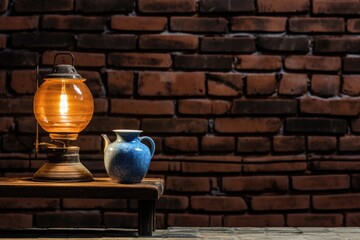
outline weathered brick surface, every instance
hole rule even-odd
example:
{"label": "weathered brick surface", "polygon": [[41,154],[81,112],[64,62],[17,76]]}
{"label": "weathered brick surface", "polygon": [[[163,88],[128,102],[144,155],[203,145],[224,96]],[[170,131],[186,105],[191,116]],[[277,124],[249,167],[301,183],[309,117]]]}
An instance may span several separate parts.
{"label": "weathered brick surface", "polygon": [[111,28],[116,30],[129,31],[161,31],[165,30],[167,22],[167,19],[164,17],[148,17],[138,16],[134,17],[130,16],[112,16],[111,19]]}
{"label": "weathered brick surface", "polygon": [[359,113],[360,109],[360,103],[354,99],[333,99],[329,100],[317,98],[307,97],[300,100],[300,108],[301,112],[305,113],[314,114],[312,113],[321,114],[334,115],[351,116],[355,116]]}
{"label": "weathered brick surface", "polygon": [[222,184],[222,189],[226,192],[268,192],[281,191],[285,191],[289,189],[289,179],[285,176],[243,176],[241,177],[223,177]]}
{"label": "weathered brick surface", "polygon": [[315,45],[314,51],[317,53],[344,53],[348,52],[351,53],[355,53],[359,52],[360,49],[358,45],[359,45],[359,39],[352,37],[316,37],[315,42],[314,47]]}
{"label": "weathered brick surface", "polygon": [[199,144],[198,143],[198,139],[195,137],[169,137],[164,140],[165,147],[165,152],[171,153],[178,152],[189,153],[193,152],[197,152]]}
{"label": "weathered brick surface", "polygon": [[257,2],[259,10],[259,12],[264,13],[288,13],[305,12],[309,11],[310,5],[310,1],[308,0],[290,0],[286,2],[286,4],[281,0],[275,0],[271,1],[263,0],[258,0]]}
{"label": "weathered brick surface", "polygon": [[286,23],[287,19],[283,17],[257,17],[253,16],[255,17],[233,17],[231,23],[231,30],[235,32],[284,32],[286,28]]}
{"label": "weathered brick surface", "polygon": [[360,63],[360,59],[356,57],[345,57],[343,60],[343,68],[345,72],[350,73],[356,73],[360,72],[359,69]]}
{"label": "weathered brick surface", "polygon": [[[93,34],[82,34],[78,36],[77,45],[79,48],[92,49],[107,49],[124,50],[128,50],[135,49],[136,43],[136,38],[134,35],[124,34],[101,35]],[[109,64],[113,64],[111,62],[111,60],[109,60]]]}
{"label": "weathered brick surface", "polygon": [[248,153],[269,152],[271,147],[270,139],[267,137],[239,137],[237,141],[237,152],[244,153]]}
{"label": "weathered brick surface", "polygon": [[34,16],[24,17],[18,16],[20,17],[13,17],[9,16],[11,17],[0,17],[0,29],[3,31],[18,31],[22,30],[23,31],[36,29],[38,27],[39,17]]}
{"label": "weathered brick surface", "polygon": [[243,80],[244,76],[242,74],[214,73],[213,74],[209,74],[207,78],[207,82],[208,94],[212,96],[225,97],[230,97],[237,96],[241,94],[242,94]]}
{"label": "weathered brick surface", "polygon": [[73,46],[74,39],[74,35],[70,33],[60,33],[46,32],[41,33],[16,33],[12,34],[12,45],[17,48],[48,48],[67,49]]}
{"label": "weathered brick surface", "polygon": [[263,215],[259,214],[261,215],[229,215],[224,217],[224,226],[227,227],[261,227],[259,226],[266,227],[281,227],[285,226],[285,218],[283,215],[279,214],[269,214]]}
{"label": "weathered brick surface", "polygon": [[25,13],[30,12],[68,12],[73,10],[73,5],[74,1],[72,0],[62,0],[58,1],[52,0],[48,1],[36,0],[20,0],[15,2],[15,12]]}
{"label": "weathered brick surface", "polygon": [[305,74],[283,74],[281,77],[279,85],[278,93],[282,95],[288,95],[292,96],[301,95],[305,94],[307,92],[308,82],[309,80],[307,75]]}
{"label": "weathered brick surface", "polygon": [[196,210],[205,211],[225,212],[230,211],[244,211],[248,208],[243,198],[239,197],[229,197],[207,196],[194,196],[192,197],[191,198],[191,203],[192,209]]}
{"label": "weathered brick surface", "polygon": [[251,203],[252,209],[256,211],[282,210],[291,210],[300,209],[304,210],[309,208],[310,206],[310,196],[299,195],[297,196],[267,196],[253,197]]}
{"label": "weathered brick surface", "polygon": [[201,51],[206,52],[218,52],[235,53],[240,52],[245,53],[249,53],[254,52],[255,48],[255,39],[253,38],[239,37],[233,38],[213,37],[203,37],[201,40],[200,49]]}
{"label": "weathered brick surface", "polygon": [[253,12],[255,9],[255,1],[253,0],[244,0],[240,1],[232,0],[200,0],[199,4],[200,10],[200,12],[210,13],[229,12]]}
{"label": "weathered brick surface", "polygon": [[134,76],[133,72],[129,71],[108,71],[107,74],[108,94],[111,96],[132,95],[133,91],[133,84]]}
{"label": "weathered brick surface", "polygon": [[0,220],[1,224],[0,225],[0,229],[18,229],[31,228],[33,225],[33,217],[31,214],[23,213],[4,213],[0,214]]}
{"label": "weathered brick surface", "polygon": [[282,64],[281,61],[281,57],[277,56],[273,56],[269,55],[270,56],[262,55],[239,55],[238,57],[237,55],[238,62],[236,66],[237,69],[242,70],[273,70],[280,69]]}
{"label": "weathered brick surface", "polygon": [[8,9],[8,4],[9,4],[8,0],[3,0],[0,4],[0,12],[2,12],[6,11],[7,7]]}
{"label": "weathered brick surface", "polygon": [[323,133],[334,134],[343,134],[347,131],[347,127],[346,120],[337,119],[317,118],[288,118],[285,123],[285,131],[289,132],[300,133],[320,133],[325,134]]}
{"label": "weathered brick surface", "polygon": [[142,100],[120,99],[112,99],[110,103],[111,105],[111,112],[117,114],[123,114],[146,115],[173,115],[174,113],[174,105],[172,101],[150,101]]}
{"label": "weathered brick surface", "polygon": [[198,48],[198,38],[194,36],[182,35],[142,35],[139,40],[139,47],[142,49],[148,49],[169,50],[194,50]]}
{"label": "weathered brick surface", "polygon": [[302,227],[338,227],[343,225],[343,215],[339,214],[288,214],[287,217],[287,225],[291,227],[291,226]]}
{"label": "weathered brick surface", "polygon": [[11,89],[20,94],[34,94],[36,91],[36,72],[33,70],[17,70],[12,72],[10,85]]}
{"label": "weathered brick surface", "polygon": [[298,33],[309,33],[313,32],[316,33],[337,32],[344,32],[345,30],[345,23],[343,19],[339,18],[314,18],[298,17],[294,17],[289,20],[289,28],[291,32]]}
{"label": "weathered brick surface", "polygon": [[305,138],[300,136],[275,136],[273,140],[273,148],[275,152],[301,152],[305,151]]}
{"label": "weathered brick surface", "polygon": [[[338,95],[340,91],[340,80],[339,76],[331,75],[313,75],[311,81],[311,89],[312,91],[315,95],[327,97],[332,96]],[[343,89],[346,88],[345,85],[345,80],[344,82]]]}
{"label": "weathered brick surface", "polygon": [[111,12],[131,12],[133,9],[133,1],[131,0],[107,0],[100,2],[89,0],[78,0],[76,1],[75,2],[75,8],[77,11],[89,13]]}
{"label": "weathered brick surface", "polygon": [[85,212],[77,211],[67,211],[65,212],[49,212],[39,213],[35,215],[35,220],[38,227],[46,228],[53,227],[77,227],[75,228],[84,227],[101,227],[100,212],[98,211],[89,211]]}
{"label": "weathered brick surface", "polygon": [[172,17],[170,20],[170,28],[172,31],[187,32],[194,33],[192,32],[213,33],[222,33],[226,32],[227,28],[228,21],[224,18],[210,18],[204,17],[200,18],[190,17]]}
{"label": "weathered brick surface", "polygon": [[233,137],[224,137],[208,136],[204,136],[201,141],[201,150],[205,152],[230,152],[234,151],[234,147],[235,141]]}
{"label": "weathered brick surface", "polygon": [[259,48],[262,50],[266,51],[287,52],[308,52],[309,50],[309,42],[308,38],[304,37],[270,37],[260,36],[257,43]]}
{"label": "weathered brick surface", "polygon": [[48,15],[43,17],[42,22],[42,28],[47,29],[71,30],[93,31],[102,31],[104,28],[105,18],[99,17],[94,17],[74,16],[70,16],[52,15]]}
{"label": "weathered brick surface", "polygon": [[222,133],[275,133],[279,131],[282,125],[281,120],[277,118],[230,118],[232,119],[226,118],[219,118],[215,120],[215,131]]}
{"label": "weathered brick surface", "polygon": [[196,5],[196,1],[194,0],[174,0],[170,1],[166,0],[156,0],[152,1],[144,0],[139,0],[138,3],[138,7],[140,12],[149,13],[190,13],[195,12]]}
{"label": "weathered brick surface", "polygon": [[351,209],[355,209],[359,208],[359,201],[360,195],[358,194],[339,194],[335,195],[324,195],[314,196],[312,200],[313,206],[314,209],[319,210],[332,210]]}
{"label": "weathered brick surface", "polygon": [[[74,64],[75,66],[84,67],[101,67],[105,66],[105,56],[104,54],[94,53],[72,52],[71,53],[75,59]],[[42,64],[47,65],[51,65],[51,67],[54,63],[55,54],[62,53],[58,51],[47,51],[43,53],[42,58]],[[71,60],[68,55],[58,55],[56,59],[56,64],[71,64]]]}
{"label": "weathered brick surface", "polygon": [[340,69],[341,65],[341,59],[338,57],[332,57],[312,56],[290,56],[285,58],[285,67],[290,70],[300,70],[321,71],[337,71]]}
{"label": "weathered brick surface", "polygon": [[322,152],[331,151],[335,151],[337,147],[337,141],[336,137],[318,136],[308,136],[307,145],[308,143],[307,147],[309,151],[315,151]]}
{"label": "weathered brick surface", "polygon": [[276,92],[276,85],[277,79],[276,81],[276,76],[272,74],[255,74],[251,75],[248,75],[246,81],[246,93],[249,95],[270,95]]}
{"label": "weathered brick surface", "polygon": [[231,112],[233,114],[240,114],[244,115],[251,114],[268,114],[275,115],[281,114],[279,115],[287,114],[291,115],[296,113],[297,109],[297,102],[292,100],[268,99],[270,100],[234,100],[233,105]]}
{"label": "weathered brick surface", "polygon": [[191,99],[187,99],[185,100],[180,100],[178,103],[178,109],[179,113],[183,114],[208,115],[222,115],[227,113],[230,111],[231,103],[231,102],[220,100],[205,100]]}
{"label": "weathered brick surface", "polygon": [[317,176],[313,175],[315,176],[296,176],[292,177],[292,186],[294,190],[303,191],[321,191],[338,190],[342,190],[349,189],[350,185],[350,180],[349,176],[345,175],[321,175]]}
{"label": "weathered brick surface", "polygon": [[174,61],[174,66],[176,69],[187,70],[204,70],[208,69],[216,71],[223,70],[230,70],[232,67],[233,58],[231,56],[219,55],[176,55]]}
{"label": "weathered brick surface", "polygon": [[38,53],[26,51],[18,50],[20,51],[4,51],[0,52],[0,66],[3,67],[28,66],[35,66],[39,63],[38,57]]}
{"label": "weathered brick surface", "polygon": [[340,15],[351,14],[358,14],[360,11],[360,5],[358,1],[354,0],[343,0],[339,1],[323,0],[313,0],[313,8],[312,10],[314,14],[336,14]]}

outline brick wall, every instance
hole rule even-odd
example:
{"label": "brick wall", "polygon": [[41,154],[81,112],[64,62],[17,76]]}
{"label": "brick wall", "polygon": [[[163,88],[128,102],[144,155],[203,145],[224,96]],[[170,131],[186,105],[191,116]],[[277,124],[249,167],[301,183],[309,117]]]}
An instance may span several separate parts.
{"label": "brick wall", "polygon": [[[95,114],[90,124],[76,142],[81,148],[81,160],[97,176],[105,176],[100,133],[109,133],[116,128],[139,128],[156,140],[157,150],[148,175],[163,177],[166,181],[166,191],[159,203],[157,223],[158,227],[179,226],[360,226],[360,100],[360,40],[357,35],[360,31],[360,2],[355,0],[99,0],[0,0],[0,129],[1,137],[0,176],[31,176],[44,160],[34,160],[33,147],[36,123],[32,113],[32,98],[35,91],[35,66],[39,64],[42,77],[51,70],[55,53],[59,51],[71,51],[75,56],[77,69],[85,77],[95,99]],[[38,199],[16,199],[0,198],[0,228],[49,227],[132,227],[136,225],[136,202],[120,200]]]}

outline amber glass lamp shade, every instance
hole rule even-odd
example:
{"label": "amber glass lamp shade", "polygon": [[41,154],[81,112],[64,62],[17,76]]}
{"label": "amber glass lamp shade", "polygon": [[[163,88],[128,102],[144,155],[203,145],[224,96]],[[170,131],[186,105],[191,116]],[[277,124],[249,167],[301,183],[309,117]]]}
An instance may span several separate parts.
{"label": "amber glass lamp shade", "polygon": [[46,78],[44,82],[37,91],[34,97],[34,113],[38,122],[43,129],[49,133],[51,139],[66,140],[76,140],[79,132],[81,132],[88,124],[92,118],[94,107],[94,103],[92,95],[89,89],[84,83],[85,79],[79,78]]}

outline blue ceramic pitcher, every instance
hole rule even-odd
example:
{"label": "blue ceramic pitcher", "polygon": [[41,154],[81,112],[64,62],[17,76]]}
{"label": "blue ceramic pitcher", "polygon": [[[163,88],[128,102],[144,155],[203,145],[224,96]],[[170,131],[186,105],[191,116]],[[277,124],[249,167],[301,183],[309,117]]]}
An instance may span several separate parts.
{"label": "blue ceramic pitcher", "polygon": [[[104,162],[107,173],[113,181],[121,183],[140,183],[145,176],[149,168],[150,162],[155,150],[155,143],[150,137],[146,136],[138,137],[142,130],[127,130],[120,129],[116,130],[113,130],[117,136],[117,138],[112,144],[106,134],[100,135],[105,139],[104,156]],[[147,140],[150,144],[151,150],[140,141]]]}

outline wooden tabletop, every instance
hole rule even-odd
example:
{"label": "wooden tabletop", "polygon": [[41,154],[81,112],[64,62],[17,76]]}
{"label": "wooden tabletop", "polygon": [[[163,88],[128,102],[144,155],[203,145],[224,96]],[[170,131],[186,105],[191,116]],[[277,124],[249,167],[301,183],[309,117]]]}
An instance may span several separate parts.
{"label": "wooden tabletop", "polygon": [[116,183],[107,178],[96,178],[91,182],[60,183],[48,182],[37,182],[32,180],[32,178],[16,178],[0,177],[0,197],[33,197],[56,198],[110,198],[127,199],[150,200],[155,200],[160,198],[164,190],[164,180],[159,178],[145,178],[141,183],[133,184],[124,184]]}

